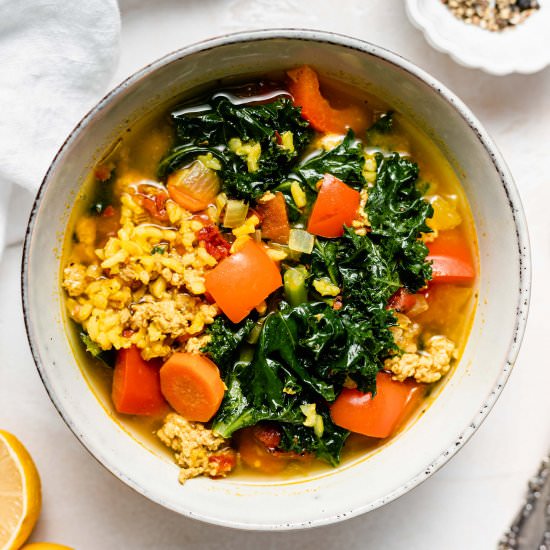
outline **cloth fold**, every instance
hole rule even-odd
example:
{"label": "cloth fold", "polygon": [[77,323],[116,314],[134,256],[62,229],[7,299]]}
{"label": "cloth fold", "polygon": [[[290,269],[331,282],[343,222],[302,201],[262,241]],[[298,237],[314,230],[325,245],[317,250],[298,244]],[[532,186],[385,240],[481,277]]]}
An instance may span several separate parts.
{"label": "cloth fold", "polygon": [[[65,0],[0,0],[0,56],[2,63],[0,74],[0,104],[3,108],[0,118],[0,258],[6,242],[6,226],[9,212],[8,241],[13,242],[22,239],[30,205],[48,167],[65,138],[80,119],[104,93],[115,70],[119,55],[120,15],[116,0],[87,0],[83,2],[72,2]],[[27,212],[10,212],[14,203]]]}

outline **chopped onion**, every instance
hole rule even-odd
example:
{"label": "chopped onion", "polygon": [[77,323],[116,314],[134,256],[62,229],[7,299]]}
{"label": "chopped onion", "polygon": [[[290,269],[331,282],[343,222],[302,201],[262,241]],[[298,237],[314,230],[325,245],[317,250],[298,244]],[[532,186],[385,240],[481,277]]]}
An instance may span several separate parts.
{"label": "chopped onion", "polygon": [[173,172],[168,178],[168,183],[178,188],[183,190],[195,199],[206,202],[213,202],[220,190],[220,180],[215,171],[207,167],[201,161],[194,161],[191,165]]}
{"label": "chopped onion", "polygon": [[217,195],[215,204],[218,209],[219,212],[221,212],[227,203],[227,198],[226,194],[222,192]]}
{"label": "chopped onion", "polygon": [[310,233],[304,230],[300,229],[291,229],[290,232],[288,245],[291,250],[305,253],[309,254],[313,251],[314,241],[315,237]]}
{"label": "chopped onion", "polygon": [[235,200],[231,199],[227,201],[223,223],[223,227],[234,228],[238,227],[245,222],[248,211],[248,204],[241,200]]}
{"label": "chopped onion", "polygon": [[279,243],[271,242],[269,246],[272,249],[278,252],[283,252],[289,260],[293,260],[298,261],[301,256],[301,252],[295,251],[290,249],[287,245],[283,245]]}

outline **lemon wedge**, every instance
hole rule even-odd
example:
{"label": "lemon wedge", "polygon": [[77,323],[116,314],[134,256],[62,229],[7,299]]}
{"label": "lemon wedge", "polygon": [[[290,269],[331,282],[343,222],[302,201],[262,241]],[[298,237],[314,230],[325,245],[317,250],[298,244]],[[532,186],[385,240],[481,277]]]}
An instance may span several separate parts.
{"label": "lemon wedge", "polygon": [[73,549],[64,545],[54,543],[42,542],[32,543],[24,546],[20,550],[73,550]]}
{"label": "lemon wedge", "polygon": [[41,488],[39,475],[35,465],[27,450],[15,436],[0,429],[0,548],[4,550],[15,550],[21,547],[30,534],[35,525],[39,515],[41,506]]}

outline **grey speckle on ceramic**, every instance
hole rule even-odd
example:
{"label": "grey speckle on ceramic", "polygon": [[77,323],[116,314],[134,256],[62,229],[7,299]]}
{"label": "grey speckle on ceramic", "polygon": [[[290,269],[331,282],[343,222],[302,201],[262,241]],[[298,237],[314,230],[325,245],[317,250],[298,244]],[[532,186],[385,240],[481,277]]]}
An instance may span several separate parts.
{"label": "grey speckle on ceramic", "polygon": [[[49,395],[69,427],[92,454],[117,477],[153,501],[189,517],[231,527],[249,529],[299,529],[335,522],[372,510],[404,494],[438,470],[467,441],[491,409],[511,371],[524,330],[529,301],[530,263],[527,231],[520,201],[508,170],[493,142],[466,106],[437,80],[397,55],[362,41],[329,33],[300,30],[269,30],[225,36],[183,48],[144,68],[117,87],[88,114],[68,138],[51,165],[37,197],[29,223],[23,261],[22,287],[26,326],[34,358]],[[416,422],[370,456],[348,463],[332,471],[295,481],[255,482],[229,478],[225,480],[198,479],[181,486],[177,482],[177,466],[135,440],[106,412],[88,386],[76,362],[65,328],[62,298],[59,287],[60,265],[59,254],[71,204],[85,176],[119,133],[148,112],[179,97],[192,94],[216,80],[279,71],[303,63],[314,65],[321,73],[382,96],[391,106],[407,115],[440,146],[459,175],[471,205],[479,239],[480,273],[478,285],[479,303],[468,344],[460,362],[434,402]]]}

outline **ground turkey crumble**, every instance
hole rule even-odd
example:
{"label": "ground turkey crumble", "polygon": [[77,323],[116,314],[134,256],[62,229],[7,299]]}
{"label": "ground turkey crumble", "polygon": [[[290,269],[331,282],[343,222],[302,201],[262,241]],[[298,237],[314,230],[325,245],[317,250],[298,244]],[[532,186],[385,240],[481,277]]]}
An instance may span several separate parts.
{"label": "ground turkey crumble", "polygon": [[159,439],[168,447],[173,450],[176,462],[181,468],[179,476],[180,483],[197,476],[224,477],[236,466],[236,452],[229,447],[229,441],[221,437],[200,423],[188,421],[178,414],[170,413],[164,420],[164,425],[156,432]]}
{"label": "ground turkey crumble", "polygon": [[420,326],[405,315],[397,314],[398,325],[392,328],[396,344],[404,353],[385,360],[384,368],[392,372],[394,380],[403,381],[411,376],[419,383],[434,383],[443,377],[450,369],[452,360],[457,358],[457,352],[455,344],[447,337],[440,335],[434,335],[426,339],[422,350],[418,350],[418,339],[420,332]]}

